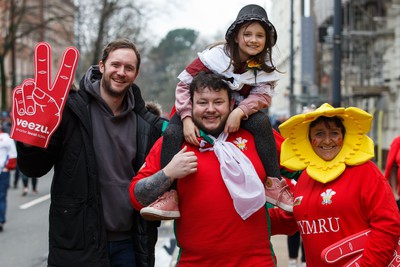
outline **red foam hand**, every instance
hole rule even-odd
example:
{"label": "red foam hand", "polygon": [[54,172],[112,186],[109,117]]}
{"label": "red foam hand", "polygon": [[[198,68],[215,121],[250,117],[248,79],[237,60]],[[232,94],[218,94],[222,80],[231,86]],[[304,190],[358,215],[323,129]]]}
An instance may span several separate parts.
{"label": "red foam hand", "polygon": [[68,47],[64,52],[62,60],[57,74],[53,83],[51,83],[51,48],[49,44],[43,42],[36,44],[34,57],[35,69],[35,75],[34,79],[26,79],[21,85],[14,88],[13,93],[12,117],[13,121],[10,137],[21,142],[28,144],[44,148],[48,146],[49,140],[59,125],[62,117],[62,113],[72,83],[74,79],[75,71],[78,63],[79,51],[74,47]]}
{"label": "red foam hand", "polygon": [[[367,229],[343,239],[331,245],[324,249],[321,253],[321,259],[325,262],[330,263],[334,263],[341,259],[349,257],[351,260],[344,264],[343,267],[356,267],[361,266],[360,261],[362,257],[362,252],[364,251],[364,247],[369,237],[370,229]],[[400,267],[400,240],[399,238],[396,249],[393,254],[393,258],[388,267]]]}
{"label": "red foam hand", "polygon": [[333,263],[345,257],[352,255],[357,254],[363,251],[366,243],[369,237],[370,229],[368,229],[355,234],[350,236],[337,242],[326,248],[321,252],[321,259],[328,263]]}

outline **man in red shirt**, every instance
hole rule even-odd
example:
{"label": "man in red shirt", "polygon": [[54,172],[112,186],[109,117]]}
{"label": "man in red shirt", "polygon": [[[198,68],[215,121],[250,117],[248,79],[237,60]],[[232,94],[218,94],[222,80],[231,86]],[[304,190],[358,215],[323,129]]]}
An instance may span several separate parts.
{"label": "man in red shirt", "polygon": [[150,152],[144,165],[132,181],[129,190],[132,204],[138,210],[151,203],[168,190],[173,181],[177,179],[177,189],[179,196],[180,219],[175,220],[175,232],[180,252],[177,266],[275,266],[275,258],[271,249],[270,234],[292,234],[298,229],[290,213],[286,214],[282,209],[266,209],[263,183],[267,176],[257,153],[253,137],[248,131],[242,129],[228,135],[223,133],[224,125],[233,106],[228,86],[220,75],[201,73],[194,78],[190,88],[190,92],[193,105],[192,117],[197,126],[206,134],[200,141],[200,148],[185,142],[181,151],[177,153],[166,167],[161,170],[160,161],[162,138],[157,141]]}

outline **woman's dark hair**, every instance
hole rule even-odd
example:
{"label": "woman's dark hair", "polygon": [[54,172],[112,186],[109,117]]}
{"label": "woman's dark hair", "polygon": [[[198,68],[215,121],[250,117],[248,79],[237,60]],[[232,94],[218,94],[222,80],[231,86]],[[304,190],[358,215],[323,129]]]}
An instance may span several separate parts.
{"label": "woman's dark hair", "polygon": [[318,124],[322,122],[329,130],[330,128],[330,127],[329,123],[331,122],[335,124],[341,131],[344,137],[346,130],[343,123],[343,119],[337,116],[329,117],[324,116],[320,116],[315,120],[310,123],[309,129],[313,128],[314,127]]}

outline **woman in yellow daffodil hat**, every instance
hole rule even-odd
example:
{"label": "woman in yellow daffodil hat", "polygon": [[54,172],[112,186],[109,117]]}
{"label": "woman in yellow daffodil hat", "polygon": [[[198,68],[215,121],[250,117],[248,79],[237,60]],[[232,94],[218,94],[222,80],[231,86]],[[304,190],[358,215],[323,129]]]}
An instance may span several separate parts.
{"label": "woman in yellow daffodil hat", "polygon": [[[334,108],[330,105],[326,103],[314,111],[307,113],[294,116],[281,124],[279,128],[282,135],[286,140],[282,143],[281,164],[292,170],[302,170],[306,169],[308,174],[314,179],[323,183],[329,182],[336,178],[343,172],[347,165],[351,166],[361,164],[369,160],[374,157],[374,146],[373,142],[366,134],[370,129],[372,120],[372,116],[366,112],[358,108],[353,107],[345,108]],[[333,160],[325,161],[316,154],[312,148],[309,138],[309,124],[321,116],[332,117],[339,117],[343,122],[346,132],[344,137],[343,146],[340,152]]]}
{"label": "woman in yellow daffodil hat", "polygon": [[334,108],[330,105],[325,103],[314,111],[294,116],[281,124],[279,128],[282,135],[285,139],[281,147],[281,165],[291,170],[303,170],[293,191],[294,200],[293,215],[297,223],[302,239],[305,251],[307,266],[327,267],[332,266],[343,266],[352,261],[358,264],[353,266],[388,266],[393,259],[394,251],[399,241],[400,229],[400,215],[391,188],[382,173],[371,160],[374,156],[374,145],[372,140],[366,135],[370,129],[372,121],[372,116],[366,112],[356,107],[342,108]]}

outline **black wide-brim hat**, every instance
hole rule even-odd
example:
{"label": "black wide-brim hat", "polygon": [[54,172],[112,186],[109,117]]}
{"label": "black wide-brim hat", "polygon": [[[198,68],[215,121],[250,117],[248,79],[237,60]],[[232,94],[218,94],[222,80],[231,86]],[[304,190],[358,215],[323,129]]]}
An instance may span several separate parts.
{"label": "black wide-brim hat", "polygon": [[266,13],[265,9],[258,5],[251,4],[244,7],[240,10],[236,19],[231,25],[228,29],[226,33],[225,38],[228,42],[232,38],[234,38],[233,33],[243,24],[247,22],[254,21],[258,21],[266,25],[270,29],[271,35],[271,46],[275,46],[277,39],[277,32],[274,26],[268,19],[267,13]]}

